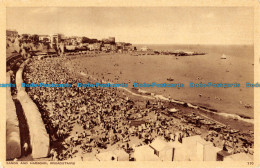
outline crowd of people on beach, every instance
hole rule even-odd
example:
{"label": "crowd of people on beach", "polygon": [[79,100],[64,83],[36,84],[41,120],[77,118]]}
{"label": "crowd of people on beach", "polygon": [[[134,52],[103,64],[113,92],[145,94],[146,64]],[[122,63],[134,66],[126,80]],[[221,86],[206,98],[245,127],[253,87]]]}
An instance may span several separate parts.
{"label": "crowd of people on beach", "polygon": [[[57,57],[55,58],[48,58],[42,59],[32,58],[24,70],[24,79],[25,83],[43,83],[70,84],[73,86],[64,88],[60,87],[30,87],[26,88],[29,95],[39,108],[47,130],[51,138],[51,150],[50,155],[53,160],[66,160],[74,157],[80,150],[84,153],[88,153],[102,149],[106,149],[110,146],[116,144],[122,147],[129,152],[131,147],[130,143],[132,137],[137,137],[143,144],[149,144],[152,140],[158,136],[164,137],[166,141],[177,141],[181,142],[184,137],[201,134],[200,129],[186,124],[175,118],[164,115],[161,112],[166,110],[163,104],[160,100],[149,101],[143,106],[138,105],[125,94],[119,91],[115,88],[85,88],[77,87],[77,83],[84,83],[84,79],[80,78],[76,71],[69,70],[64,64],[69,58],[63,57]],[[211,140],[214,135],[212,133],[207,136],[207,140]],[[82,129],[73,130],[77,124]]]}

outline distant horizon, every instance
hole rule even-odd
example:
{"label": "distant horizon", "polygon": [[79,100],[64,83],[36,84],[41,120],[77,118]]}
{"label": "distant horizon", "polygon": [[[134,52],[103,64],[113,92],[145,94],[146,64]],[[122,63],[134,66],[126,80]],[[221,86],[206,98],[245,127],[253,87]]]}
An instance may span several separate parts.
{"label": "distant horizon", "polygon": [[50,35],[59,32],[67,36],[87,36],[85,37],[100,39],[110,37],[108,36],[116,37],[116,41],[122,41],[134,44],[213,44],[254,44],[254,10],[250,7],[69,7],[8,7],[6,10],[6,24],[8,29],[15,29],[22,34],[26,32],[30,34],[37,34],[41,35],[48,34]]}
{"label": "distant horizon", "polygon": [[[130,43],[133,45],[225,45],[223,46],[232,45],[239,46],[243,45],[250,46],[254,46],[254,42],[253,44],[246,44],[248,43],[242,44],[219,44],[215,43],[209,44],[204,44],[200,43],[202,44],[188,43]],[[77,36],[79,37],[83,37],[92,38],[99,40],[101,40],[103,39],[99,39],[94,37],[89,37],[85,35],[81,36]],[[21,35],[18,30],[14,29],[5,29],[8,30],[13,31],[17,31],[19,35]],[[33,35],[36,33],[25,33],[27,32],[21,34],[28,34]],[[36,34],[39,35],[51,35],[49,34]],[[129,42],[127,41],[115,41],[118,42]],[[78,35],[72,35],[68,37],[76,36]],[[63,34],[64,33],[58,33],[59,34]],[[57,33],[54,33],[54,34],[58,34]],[[103,37],[106,38],[108,37]],[[66,35],[64,34],[66,36],[68,35]]]}
{"label": "distant horizon", "polygon": [[[130,43],[133,45],[195,45],[193,46],[198,45],[205,45],[203,46],[208,45],[208,46],[213,45],[233,46],[231,45],[235,46],[254,46],[254,43],[250,44],[244,43],[246,44],[221,44],[217,43],[207,44],[200,43],[202,44],[192,43],[133,43],[129,42]],[[11,29],[9,28],[5,30],[16,31],[17,31],[19,35],[24,34],[28,34],[33,35],[37,33],[25,33],[27,32],[19,34],[19,31],[15,29]],[[74,36],[83,37],[91,38],[99,40],[103,40],[101,39],[100,39],[93,37],[89,37],[85,35],[80,36],[78,35],[70,35],[72,36],[68,36],[70,37]],[[56,34],[61,34],[65,35],[65,37],[68,35],[61,33],[53,33]],[[36,34],[39,35],[51,35],[49,34]],[[115,41],[118,42],[126,42],[128,43],[128,41]],[[105,38],[109,38],[107,37],[102,37]]]}
{"label": "distant horizon", "polygon": [[[250,46],[254,46],[254,43],[249,43],[233,44],[229,44],[213,43],[207,43],[209,44],[201,43],[197,44],[199,43],[133,43],[129,42],[130,43],[133,45],[239,45],[239,46],[243,45]],[[102,40],[102,38],[98,39],[100,38],[90,37],[86,35],[71,35],[69,36],[63,33],[44,34],[30,33],[26,32],[22,33],[19,34],[19,31],[17,29],[13,29],[9,28],[5,30],[16,31],[17,31],[19,35],[24,34],[35,35],[33,34],[42,35],[50,35],[50,36],[54,34],[62,34],[66,36],[64,37],[71,37],[76,36],[81,37],[85,37],[93,39]],[[115,41],[118,42],[126,42],[128,43],[128,41]],[[107,37],[102,37],[105,38],[109,38]]]}

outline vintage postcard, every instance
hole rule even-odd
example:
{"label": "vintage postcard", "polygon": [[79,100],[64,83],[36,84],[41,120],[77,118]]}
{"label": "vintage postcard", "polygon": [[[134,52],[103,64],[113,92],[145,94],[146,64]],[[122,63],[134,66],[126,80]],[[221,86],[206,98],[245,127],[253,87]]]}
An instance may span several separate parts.
{"label": "vintage postcard", "polygon": [[2,115],[0,122],[1,139],[0,167],[155,167],[260,167],[259,128],[260,81],[259,77],[260,65],[260,2],[256,0],[224,1],[97,1],[1,1],[1,67],[0,95]]}

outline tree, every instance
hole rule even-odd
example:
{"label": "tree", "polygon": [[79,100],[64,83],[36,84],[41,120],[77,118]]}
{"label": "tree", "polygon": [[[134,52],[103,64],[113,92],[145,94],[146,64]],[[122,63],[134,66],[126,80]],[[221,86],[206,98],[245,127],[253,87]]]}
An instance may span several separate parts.
{"label": "tree", "polygon": [[35,34],[31,36],[31,38],[34,44],[38,44],[39,40],[39,36],[36,34]]}
{"label": "tree", "polygon": [[25,40],[27,40],[29,37],[29,35],[27,34],[22,34],[22,38]]}
{"label": "tree", "polygon": [[83,37],[81,42],[84,43],[89,43],[90,39],[86,37]]}
{"label": "tree", "polygon": [[91,44],[99,42],[99,40],[95,39],[91,39],[86,37],[82,37],[82,41],[80,42],[84,43],[88,43]]}

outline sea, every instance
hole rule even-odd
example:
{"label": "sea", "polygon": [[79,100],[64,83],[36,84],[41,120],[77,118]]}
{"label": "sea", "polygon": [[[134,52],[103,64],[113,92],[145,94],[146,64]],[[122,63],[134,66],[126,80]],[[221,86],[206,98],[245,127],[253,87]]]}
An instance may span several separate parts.
{"label": "sea", "polygon": [[[139,55],[139,56],[128,54],[110,54],[98,57],[88,57],[79,59],[74,61],[75,67],[82,67],[83,72],[94,74],[98,78],[102,78],[107,81],[120,82],[129,83],[130,88],[134,82],[141,83],[156,83],[160,84],[167,83],[172,83],[174,84],[181,83],[185,86],[181,88],[167,88],[153,87],[139,88],[142,90],[166,97],[204,107],[217,110],[218,113],[229,115],[235,115],[244,118],[254,119],[254,89],[246,87],[246,83],[254,83],[254,45],[177,45],[167,44],[163,45],[153,44],[136,44],[137,49],[146,46],[154,50],[159,50],[170,51],[177,50],[201,52],[206,53],[205,55],[187,56],[159,55]],[[236,84],[237,87],[224,88],[220,87],[191,87],[191,83],[198,84]],[[224,53],[227,59],[220,59]]]}
{"label": "sea", "polygon": [[[254,83],[254,45],[184,45],[162,44],[136,44],[135,46],[139,49],[142,47],[146,46],[151,49],[161,51],[172,51],[176,50],[200,52],[206,53],[206,55],[194,56],[176,57],[174,58],[183,64],[172,64],[172,66],[176,66],[173,71],[169,71],[168,77],[179,79],[179,81],[186,84],[186,87],[190,83],[206,83],[210,82],[215,83],[235,83],[240,84],[240,88],[195,88],[185,87],[186,89],[182,89],[186,95],[181,96],[177,93],[179,99],[183,99],[198,104],[207,106],[213,108],[219,109],[219,111],[231,114],[238,114],[239,116],[254,118],[254,95],[253,88],[247,88],[245,83]],[[174,75],[174,70],[184,77]],[[227,59],[221,59],[221,55],[225,55]]]}

